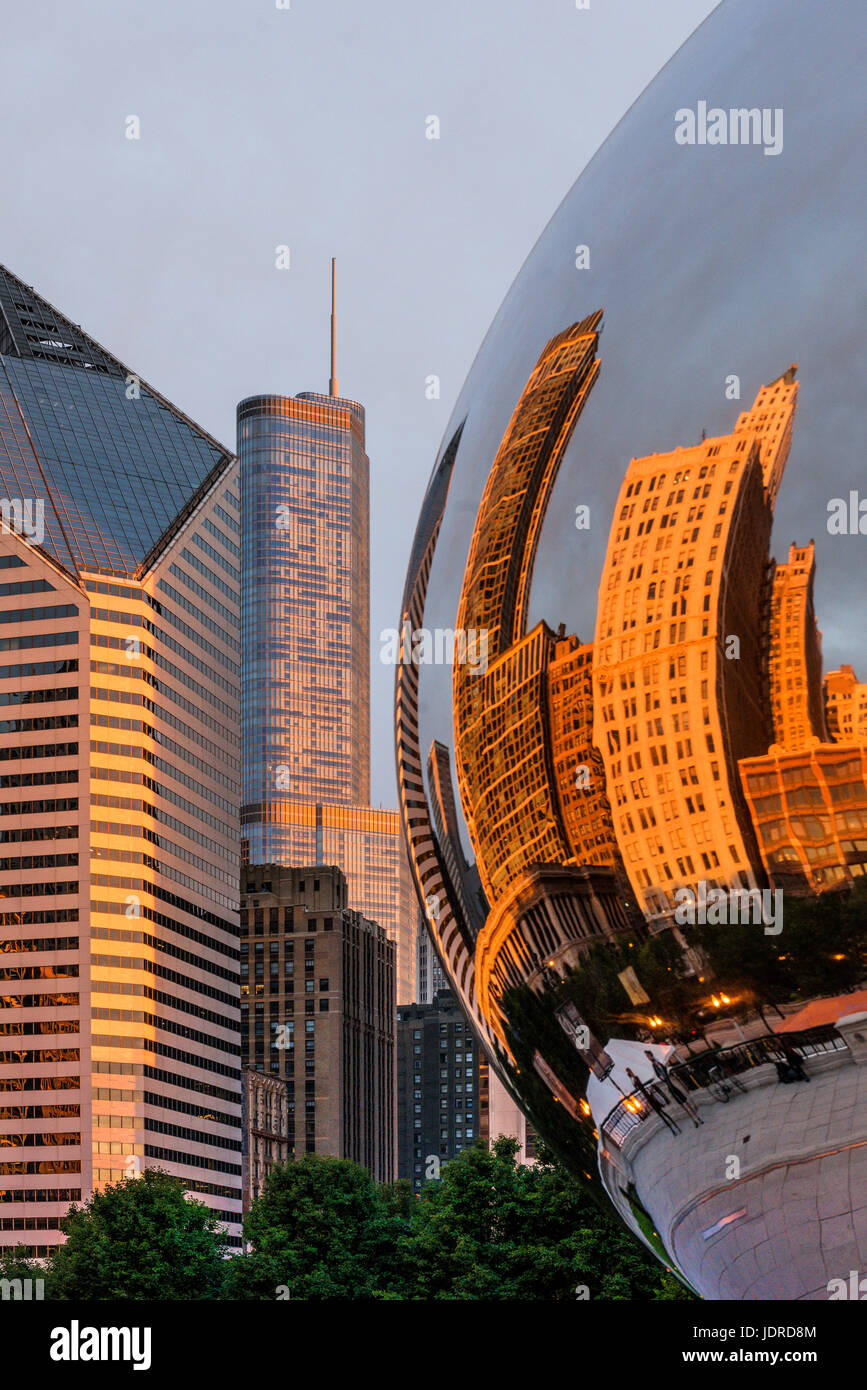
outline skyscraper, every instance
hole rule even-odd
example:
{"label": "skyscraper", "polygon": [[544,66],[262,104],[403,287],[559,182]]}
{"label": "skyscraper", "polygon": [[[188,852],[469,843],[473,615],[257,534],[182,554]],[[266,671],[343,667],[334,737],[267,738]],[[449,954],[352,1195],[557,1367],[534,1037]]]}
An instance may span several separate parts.
{"label": "skyscraper", "polygon": [[415,907],[397,812],[370,807],[369,463],[365,448],[365,417],[362,405],[337,395],[333,302],[331,393],[250,397],[238,405],[238,448],[243,506],[242,564],[242,830],[249,864],[338,865],[347,876],[351,905],[382,925],[398,947],[398,993],[412,997],[415,977]]}
{"label": "skyscraper", "polygon": [[154,1162],[177,1176],[226,1223],[230,1242],[240,1244],[241,1174],[238,941],[238,499],[236,461],[222,447],[11,273],[0,267],[0,467],[5,527],[0,535],[0,854],[0,956],[5,990],[0,1003],[0,1245],[23,1243],[40,1254],[60,1241],[59,1219],[72,1201]]}
{"label": "skyscraper", "polygon": [[600,311],[554,337],[543,349],[518,402],[489,473],[475,523],[458,610],[457,629],[486,634],[488,665],[484,672],[456,662],[453,676],[455,748],[459,794],[485,895],[493,908],[529,864],[565,862],[571,856],[554,791],[547,745],[547,672],[558,639],[543,620],[527,633],[526,624],[535,555],[550,493],[572,430],[599,373],[597,352]]}
{"label": "skyscraper", "polygon": [[284,1079],[288,1090],[288,1142],[292,1154],[317,1153],[352,1159],[366,1166],[377,1181],[393,1181],[396,1158],[395,1123],[395,949],[382,927],[351,908],[345,877],[337,867],[249,866],[245,873],[241,925],[242,975],[241,1033],[243,1064]]}

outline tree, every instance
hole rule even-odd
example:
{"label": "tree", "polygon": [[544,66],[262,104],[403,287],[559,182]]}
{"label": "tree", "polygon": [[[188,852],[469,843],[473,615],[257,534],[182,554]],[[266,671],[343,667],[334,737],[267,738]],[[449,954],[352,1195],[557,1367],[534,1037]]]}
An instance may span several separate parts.
{"label": "tree", "polygon": [[93,1195],[84,1207],[73,1207],[61,1223],[68,1239],[52,1253],[46,1276],[48,1297],[63,1300],[196,1300],[220,1297],[224,1270],[224,1250],[216,1219],[205,1205],[186,1197],[182,1181],[158,1169],[146,1169],[139,1178],[124,1179]]}
{"label": "tree", "polygon": [[285,1289],[287,1298],[323,1300],[399,1296],[402,1265],[401,1252],[409,1227],[406,1190],[395,1189],[378,1190],[368,1172],[356,1163],[313,1153],[270,1170],[263,1193],[254,1204],[245,1223],[245,1234],[253,1247],[251,1255],[231,1262],[227,1272],[226,1297],[237,1299],[275,1299],[278,1289]]}
{"label": "tree", "polygon": [[664,1270],[623,1227],[615,1217],[596,1204],[585,1189],[543,1146],[533,1168],[517,1163],[517,1141],[501,1136],[489,1146],[479,1143],[444,1168],[441,1181],[424,1189],[413,1224],[414,1298],[555,1300],[576,1299],[585,1287],[590,1298],[643,1299],[678,1296]]}

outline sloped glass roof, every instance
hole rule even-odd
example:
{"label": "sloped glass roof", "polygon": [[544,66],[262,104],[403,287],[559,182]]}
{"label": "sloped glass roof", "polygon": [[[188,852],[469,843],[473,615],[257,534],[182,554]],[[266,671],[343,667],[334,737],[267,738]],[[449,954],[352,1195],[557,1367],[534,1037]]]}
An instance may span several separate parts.
{"label": "sloped glass roof", "polygon": [[44,499],[44,548],[63,566],[133,576],[158,550],[182,512],[193,506],[214,475],[232,459],[230,454],[15,277],[0,266],[0,485],[8,498]]}

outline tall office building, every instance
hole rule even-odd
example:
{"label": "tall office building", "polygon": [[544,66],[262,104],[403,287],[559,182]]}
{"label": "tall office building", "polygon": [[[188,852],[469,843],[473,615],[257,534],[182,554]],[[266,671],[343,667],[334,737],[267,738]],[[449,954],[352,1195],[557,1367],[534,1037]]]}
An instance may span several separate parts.
{"label": "tall office building", "polygon": [[0,935],[0,1245],[22,1244],[41,1255],[60,1241],[59,1219],[73,1202],[152,1163],[176,1175],[225,1222],[230,1242],[240,1244],[241,1180],[238,905],[239,504],[236,461],[223,448],[15,276],[0,268],[0,465],[4,527],[0,539],[0,892],[4,898]]}
{"label": "tall office building", "polygon": [[369,466],[365,446],[365,418],[362,406],[338,395],[334,351],[329,395],[306,392],[293,397],[255,396],[238,405],[238,445],[242,500],[242,833],[249,864],[336,865],[346,874],[352,906],[384,927],[398,948],[398,993],[412,998],[415,981],[415,905],[397,812],[370,806]]}
{"label": "tall office building", "polygon": [[241,917],[242,1054],[244,1065],[285,1080],[288,1091],[288,1141],[291,1154],[318,1153],[355,1160],[366,1167],[377,1181],[393,1181],[395,1158],[395,949],[382,927],[351,908],[346,879],[338,868],[311,866],[302,869],[263,864],[245,870]]}
{"label": "tall office building", "polygon": [[752,410],[742,413],[732,434],[630,462],[621,488],[600,583],[594,654],[594,743],[602,753],[615,830],[632,886],[645,913],[662,925],[671,920],[674,891],[702,880],[727,887],[759,887],[764,874],[737,768],[738,759],[764,753],[773,740],[766,681],[766,634],[763,624],[773,503],[788,453],[798,390],[793,367],[759,392]]}

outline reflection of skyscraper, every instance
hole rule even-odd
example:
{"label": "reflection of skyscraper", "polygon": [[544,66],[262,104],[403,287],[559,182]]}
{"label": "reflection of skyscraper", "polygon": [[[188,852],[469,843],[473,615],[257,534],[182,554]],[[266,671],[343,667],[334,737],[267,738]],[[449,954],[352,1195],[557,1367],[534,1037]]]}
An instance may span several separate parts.
{"label": "reflection of skyscraper", "polygon": [[815,547],[812,541],[806,546],[791,545],[788,562],[773,567],[769,643],[769,679],[773,741],[788,750],[803,748],[809,738],[826,739],[822,686],[821,634],[818,629],[813,604],[813,587],[815,572]]}
{"label": "reflection of skyscraper", "polygon": [[556,790],[565,831],[574,858],[578,864],[602,866],[623,871],[605,788],[604,767],[600,754],[592,742],[593,718],[592,688],[593,648],[591,643],[581,643],[577,637],[559,635],[548,670],[548,710]]}
{"label": "reflection of skyscraper", "polygon": [[[453,676],[455,750],[461,801],[489,912],[475,943],[476,986],[485,1018],[507,1048],[502,994],[511,987],[543,988],[552,976],[573,969],[583,951],[597,939],[627,929],[632,922],[611,868],[585,869],[570,845],[555,777],[550,718],[553,710],[563,745],[569,720],[558,698],[551,705],[550,666],[558,652],[558,638],[543,620],[527,633],[526,624],[535,555],[548,501],[571,433],[600,369],[596,353],[601,310],[551,339],[541,353],[518,402],[489,473],[476,518],[458,611],[458,630],[486,633],[489,659],[484,672],[457,663]],[[598,785],[599,808],[605,799]]]}
{"label": "reflection of skyscraper", "polygon": [[[395,684],[395,754],[402,823],[416,887],[440,961],[447,962],[450,980],[468,1015],[474,1018],[483,1037],[492,1040],[475,1006],[475,988],[472,930],[462,911],[432,824],[423,779],[422,756],[419,744],[418,666],[410,660],[397,665]],[[463,429],[463,424],[454,433],[436,465],[424,501],[413,544],[401,606],[401,630],[406,622],[412,631],[421,628],[424,620],[426,593],[444,509]]]}
{"label": "reflection of skyscraper", "polygon": [[555,796],[547,733],[547,672],[556,638],[543,621],[527,634],[526,622],[534,560],[547,504],[569,437],[600,369],[596,354],[600,311],[553,338],[542,351],[517,405],[489,473],[475,523],[458,611],[457,629],[487,632],[489,663],[484,673],[457,663],[454,670],[455,756],[460,797],[485,894],[492,906],[530,863],[562,863],[570,857]]}
{"label": "reflection of skyscraper", "polygon": [[632,885],[648,915],[664,917],[670,910],[675,889],[705,880],[735,887],[757,887],[761,866],[737,771],[737,759],[766,751],[771,737],[763,677],[764,635],[761,622],[773,502],[788,452],[797,393],[793,368],[759,393],[752,411],[741,414],[734,434],[630,462],[620,491],[599,590],[594,679],[594,741],[602,753],[617,836]]}
{"label": "reflection of skyscraper", "polygon": [[412,995],[415,970],[414,905],[397,812],[370,807],[369,613],[369,464],[365,449],[363,407],[336,394],[336,374],[332,360],[332,395],[252,396],[238,406],[238,447],[243,507],[242,564],[242,831],[250,864],[338,864],[348,879],[351,906],[384,927],[398,947],[398,996]]}
{"label": "reflection of skyscraper", "polygon": [[477,867],[467,862],[462,846],[450,766],[450,749],[439,741],[434,741],[429,754],[427,768],[431,799],[431,810],[438,840],[449,875],[467,921],[476,935],[483,924],[487,910]]}
{"label": "reflection of skyscraper", "polygon": [[[765,755],[741,759],[740,773],[763,863],[773,887],[804,893],[851,886],[867,868],[867,738],[852,727],[852,721],[838,718],[846,706],[829,706],[829,723],[833,723],[837,742],[829,742],[823,700],[821,640],[813,609],[814,545],[790,547],[788,562],[773,569],[769,639],[769,683],[774,740]],[[839,673],[830,673],[830,688],[840,690]]]}
{"label": "reflection of skyscraper", "polygon": [[0,681],[2,778],[0,959],[5,983],[0,1001],[1,1245],[24,1243],[41,1255],[60,1241],[59,1222],[71,1202],[154,1163],[175,1175],[228,1225],[231,1243],[240,1245],[241,1154],[238,1028],[238,473],[231,455],[15,277],[0,268],[0,469],[4,493],[44,510],[44,530],[0,536]]}
{"label": "reflection of skyscraper", "polygon": [[852,738],[867,739],[867,683],[858,682],[852,666],[845,664],[837,670],[829,672],[825,675],[824,685],[828,731],[834,740],[845,742]]}
{"label": "reflection of skyscraper", "polygon": [[867,743],[821,744],[813,738],[809,746],[792,751],[775,746],[766,755],[742,760],[740,770],[763,860],[773,887],[802,893],[849,886],[867,872]]}

